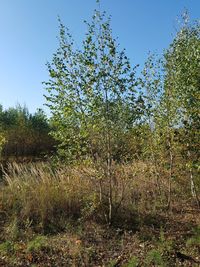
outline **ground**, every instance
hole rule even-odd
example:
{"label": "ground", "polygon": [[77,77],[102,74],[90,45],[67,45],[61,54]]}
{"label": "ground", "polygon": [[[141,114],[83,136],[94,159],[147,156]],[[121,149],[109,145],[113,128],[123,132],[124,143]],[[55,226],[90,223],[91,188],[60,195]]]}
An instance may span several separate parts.
{"label": "ground", "polygon": [[198,210],[192,209],[181,211],[175,211],[158,216],[148,215],[139,218],[137,225],[126,227],[101,225],[96,222],[90,221],[80,223],[69,223],[65,231],[52,235],[47,235],[35,234],[26,239],[20,240],[20,237],[15,241],[5,241],[0,244],[0,266],[12,267],[17,266],[26,267],[30,266],[35,267],[60,266],[96,266],[115,267],[120,266],[124,267],[145,266],[200,266],[200,232],[198,227],[200,224],[200,217]]}

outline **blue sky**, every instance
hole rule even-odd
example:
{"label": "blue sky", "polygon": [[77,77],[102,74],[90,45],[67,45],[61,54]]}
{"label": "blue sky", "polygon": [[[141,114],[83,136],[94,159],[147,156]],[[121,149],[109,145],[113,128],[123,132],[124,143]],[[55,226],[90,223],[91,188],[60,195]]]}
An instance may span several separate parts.
{"label": "blue sky", "polygon": [[[83,20],[90,20],[91,16],[96,5],[95,0],[0,0],[0,103],[5,108],[16,105],[17,103],[26,104],[30,111],[33,112],[38,108],[42,108],[45,101],[43,95],[45,92],[42,82],[48,80],[48,75],[45,64],[48,60],[50,61],[58,46],[57,38],[58,32],[58,27],[57,16],[59,15],[64,23],[71,31],[77,43],[79,45],[86,30]],[[112,26],[115,38],[116,36],[122,48],[126,48],[127,56],[130,58],[133,65],[138,63],[142,66],[146,58],[149,51],[161,53],[164,48],[167,48],[174,35],[176,26],[177,16],[181,14],[186,7],[189,11],[191,19],[198,19],[200,16],[200,0],[101,0],[101,9],[106,10],[108,14],[112,15]]]}

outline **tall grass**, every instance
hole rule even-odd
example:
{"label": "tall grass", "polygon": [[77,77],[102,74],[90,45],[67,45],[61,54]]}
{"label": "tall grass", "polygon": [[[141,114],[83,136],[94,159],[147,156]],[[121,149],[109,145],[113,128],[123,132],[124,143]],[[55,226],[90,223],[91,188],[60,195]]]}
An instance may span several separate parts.
{"label": "tall grass", "polygon": [[64,227],[63,223],[67,219],[74,219],[80,217],[81,211],[86,200],[91,192],[91,180],[84,177],[74,170],[74,173],[69,169],[60,169],[53,171],[50,165],[44,164],[35,165],[33,164],[24,165],[20,164],[12,164],[8,167],[8,171],[4,178],[7,185],[1,189],[1,201],[2,209],[10,216],[16,216],[23,224],[28,220],[32,225],[43,229]]}
{"label": "tall grass", "polygon": [[[89,166],[80,165],[73,167],[68,167],[62,166],[55,169],[48,163],[26,164],[18,164],[14,163],[9,165],[4,177],[4,185],[0,189],[0,212],[6,215],[5,221],[14,221],[18,228],[24,229],[27,225],[36,231],[43,232],[53,232],[65,229],[70,220],[76,222],[83,220],[95,220],[99,222],[106,222],[109,207],[108,198],[108,182],[104,173],[103,167]],[[113,221],[134,223],[135,218],[135,214],[140,214],[155,211],[162,208],[162,203],[165,202],[165,191],[167,191],[167,187],[164,177],[161,182],[162,190],[162,197],[159,193],[156,178],[151,165],[140,162],[136,162],[133,164],[113,165],[112,176],[112,193],[113,215]]]}

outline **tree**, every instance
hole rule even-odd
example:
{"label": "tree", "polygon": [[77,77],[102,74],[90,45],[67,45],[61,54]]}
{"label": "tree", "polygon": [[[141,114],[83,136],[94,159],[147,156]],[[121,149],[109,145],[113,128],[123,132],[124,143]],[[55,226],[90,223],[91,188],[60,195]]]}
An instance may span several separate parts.
{"label": "tree", "polygon": [[[154,163],[155,168],[155,172],[158,178],[160,177],[158,169],[159,164],[168,174],[168,205],[170,208],[171,198],[172,181],[175,181],[176,176],[175,171],[183,169],[188,171],[190,176],[191,193],[199,204],[196,182],[198,185],[197,170],[199,155],[199,131],[200,127],[199,120],[199,113],[200,103],[199,99],[200,79],[199,62],[200,56],[199,23],[188,24],[187,18],[184,14],[184,23],[178,32],[169,48],[164,52],[163,57],[157,60],[151,55],[147,61],[143,72],[142,85],[145,92],[145,99],[146,109],[145,118],[149,125],[150,130],[148,134],[149,140],[149,146],[151,158]],[[182,163],[180,160],[182,157]]]}
{"label": "tree", "polygon": [[[1,159],[1,155],[3,147],[6,141],[5,135],[1,122],[0,124],[0,157]],[[0,106],[0,117],[1,119],[3,112],[3,108],[1,104]]]}
{"label": "tree", "polygon": [[189,23],[189,19],[187,13],[183,13],[183,24],[169,48],[165,54],[165,58],[166,62],[165,66],[166,74],[166,90],[170,91],[172,97],[176,102],[176,106],[177,114],[179,114],[179,124],[183,129],[184,134],[182,136],[182,145],[185,144],[184,150],[182,151],[187,160],[186,166],[187,166],[189,172],[192,196],[196,199],[198,206],[200,206],[198,196],[195,179],[197,179],[197,168],[199,156],[199,147],[200,141],[199,137],[200,125],[200,118],[199,114],[200,104],[199,94],[200,90],[200,69],[199,65],[200,59],[200,22]]}
{"label": "tree", "polygon": [[48,94],[46,96],[47,102],[53,116],[55,129],[52,133],[55,139],[59,141],[59,154],[66,157],[69,163],[70,161],[90,158],[96,162],[97,159],[106,164],[106,176],[109,181],[109,211],[108,220],[111,221],[112,191],[111,166],[113,160],[116,156],[115,152],[120,140],[140,119],[140,114],[143,103],[142,97],[136,93],[135,87],[137,82],[135,76],[136,67],[132,68],[124,50],[118,52],[119,46],[116,41],[112,36],[112,32],[110,24],[110,18],[107,18],[105,14],[95,10],[91,23],[86,23],[88,29],[82,44],[82,50],[74,49],[74,42],[68,30],[60,23],[60,38],[59,47],[53,58],[52,62],[47,64],[50,77],[49,81],[45,83]]}
{"label": "tree", "polygon": [[160,105],[164,90],[163,85],[163,80],[164,78],[162,73],[163,63],[162,59],[157,56],[151,53],[145,63],[144,68],[142,72],[140,85],[141,84],[144,92],[145,104],[145,110],[144,114],[146,127],[144,134],[146,136],[145,141],[143,147],[143,152],[148,161],[150,161],[154,167],[154,172],[156,177],[158,190],[161,196],[160,173],[160,168],[162,161],[161,134],[162,129],[163,131],[162,124],[162,119],[163,113]]}
{"label": "tree", "polygon": [[3,146],[4,145],[6,140],[4,134],[2,133],[0,133],[0,157],[1,155],[1,154]]}
{"label": "tree", "polygon": [[[51,127],[43,111],[39,110],[33,114],[30,114],[27,108],[19,105],[18,106],[4,110],[0,106],[0,132],[3,137],[1,142],[2,156],[5,161],[10,158],[14,158],[14,160],[18,160],[20,158],[24,159],[27,157],[31,157],[32,159],[35,157],[40,157],[50,153],[54,150],[56,150],[52,147],[56,144],[52,137],[49,136],[50,129]],[[6,142],[4,141],[6,138]]]}
{"label": "tree", "polygon": [[91,23],[87,23],[88,31],[82,45],[82,50],[74,49],[74,42],[70,34],[61,23],[60,26],[60,47],[54,55],[52,62],[47,64],[50,76],[50,80],[46,83],[48,94],[46,97],[47,101],[53,115],[57,130],[53,132],[54,137],[60,142],[61,153],[65,153],[68,158],[76,158],[87,155],[94,157],[95,151],[101,158],[107,152],[112,153],[112,147],[116,140],[115,135],[120,132],[125,133],[136,121],[139,117],[138,106],[142,101],[140,97],[136,100],[135,83],[136,85],[135,73],[135,69],[132,69],[124,50],[118,53],[118,46],[112,36],[112,32],[110,26],[110,19],[106,19],[105,14],[96,11]]}

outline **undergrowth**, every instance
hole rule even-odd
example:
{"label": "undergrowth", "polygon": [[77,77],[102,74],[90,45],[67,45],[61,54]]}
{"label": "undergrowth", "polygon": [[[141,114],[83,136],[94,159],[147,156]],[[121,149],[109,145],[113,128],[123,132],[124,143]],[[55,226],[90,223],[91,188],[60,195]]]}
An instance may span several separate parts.
{"label": "undergrowth", "polygon": [[[47,261],[49,257],[56,262],[66,262],[66,266],[94,266],[100,262],[106,266],[121,266],[125,267],[136,266],[179,266],[179,260],[175,251],[180,251],[184,254],[189,254],[195,257],[199,252],[199,226],[195,224],[193,217],[186,219],[187,223],[184,227],[184,220],[180,226],[178,221],[183,219],[184,215],[183,210],[192,209],[189,199],[185,193],[184,200],[179,193],[181,189],[177,184],[172,186],[173,194],[173,205],[171,210],[166,209],[166,191],[167,185],[164,174],[161,182],[162,188],[162,195],[158,189],[157,182],[150,165],[143,162],[136,162],[132,164],[113,165],[112,174],[112,209],[113,213],[112,224],[108,224],[109,201],[109,184],[103,168],[92,165],[60,166],[55,169],[49,163],[29,164],[11,164],[4,176],[4,180],[0,190],[0,267],[2,258],[8,266],[9,261],[19,267],[22,261],[25,267]],[[179,233],[182,226],[185,229],[183,233]],[[184,207],[186,200],[188,204]],[[113,250],[113,254],[108,253]]]}

